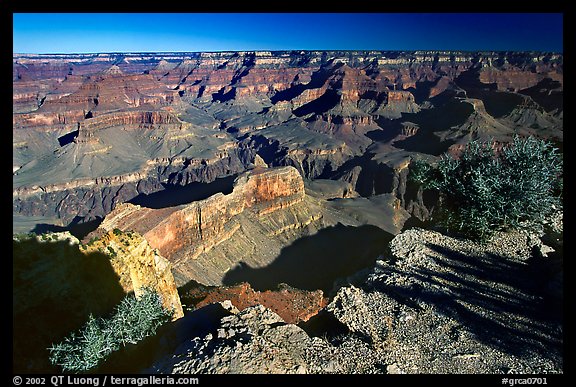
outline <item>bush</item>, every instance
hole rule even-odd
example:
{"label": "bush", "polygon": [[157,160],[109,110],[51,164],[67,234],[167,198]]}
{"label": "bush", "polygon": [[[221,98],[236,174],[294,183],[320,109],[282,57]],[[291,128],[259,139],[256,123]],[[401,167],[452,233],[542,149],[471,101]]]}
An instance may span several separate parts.
{"label": "bush", "polygon": [[29,232],[31,233],[19,233],[13,234],[13,240],[16,241],[20,242],[28,240],[33,238],[37,236],[35,235],[37,234]]}
{"label": "bush", "polygon": [[458,159],[445,154],[435,167],[418,160],[411,165],[411,179],[423,185],[424,188],[438,190],[441,198],[440,212],[433,217],[450,230],[475,239],[486,240],[497,230],[528,228],[536,228],[560,204],[560,197],[562,189],[562,159],[557,150],[549,143],[532,137],[520,138],[516,136],[512,143],[506,145],[498,152],[494,151],[490,142],[471,141]]}
{"label": "bush", "polygon": [[110,246],[108,246],[107,249],[110,253],[112,257],[116,257],[117,255],[116,251]]}
{"label": "bush", "polygon": [[74,332],[61,342],[48,348],[50,354],[49,358],[52,364],[61,366],[64,372],[81,372],[89,370],[98,365],[100,361],[110,354],[128,343],[134,344],[146,337],[155,334],[158,327],[171,318],[173,312],[163,309],[159,295],[150,289],[146,289],[141,297],[137,299],[133,294],[126,296],[116,308],[114,313],[109,319],[95,318],[91,315],[88,321],[78,332]]}
{"label": "bush", "polygon": [[90,246],[96,242],[99,238],[97,237],[92,237],[87,244],[89,246]]}

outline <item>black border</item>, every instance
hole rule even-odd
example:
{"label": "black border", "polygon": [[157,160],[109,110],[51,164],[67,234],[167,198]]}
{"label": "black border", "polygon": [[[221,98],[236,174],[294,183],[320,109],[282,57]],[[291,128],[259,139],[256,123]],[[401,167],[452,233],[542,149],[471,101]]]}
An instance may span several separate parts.
{"label": "black border", "polygon": [[[332,4],[328,7],[327,3],[301,1],[257,3],[253,1],[239,2],[223,5],[219,2],[179,2],[159,3],[152,9],[147,2],[131,3],[118,1],[80,2],[68,2],[63,1],[34,3],[20,1],[0,3],[2,27],[7,30],[2,35],[6,41],[8,36],[12,36],[12,13],[19,12],[128,12],[285,12],[332,12],[336,13],[351,12],[417,12],[425,13],[448,12],[476,12],[489,13],[512,12],[516,13],[531,12],[551,12],[564,14],[564,68],[569,70],[564,73],[564,88],[568,101],[564,127],[569,129],[565,132],[564,142],[570,143],[575,120],[568,103],[574,91],[573,52],[575,47],[574,12],[568,12],[568,2],[547,2],[543,3],[502,1],[496,2],[460,2],[456,4],[433,2],[415,5],[407,2],[365,2],[361,4],[354,2]],[[523,375],[422,375],[406,375],[399,377],[392,375],[344,375],[304,375],[300,376],[266,375],[198,375],[200,385],[227,383],[246,382],[252,384],[315,382],[371,383],[375,381],[404,382],[422,382],[428,384],[460,382],[470,380],[487,386],[502,385],[502,378],[522,378]],[[563,375],[524,375],[524,377],[546,377],[548,384],[553,385],[564,382],[565,375],[572,375],[571,362],[573,358],[571,351],[565,349],[572,349],[574,320],[571,312],[574,308],[572,293],[573,280],[564,286],[564,333],[565,343]],[[573,165],[571,152],[567,150],[564,154],[565,186],[564,214],[574,214],[574,209],[570,193],[572,189],[570,176]],[[2,61],[6,68],[3,91],[11,89],[11,81],[7,76],[12,59],[6,44],[5,55],[10,57]],[[10,115],[7,111],[11,105],[11,99],[8,92],[4,92],[3,117],[7,122],[4,127],[8,128]],[[573,262],[569,257],[564,273],[572,273]],[[12,154],[9,141],[4,141],[7,158]],[[569,215],[563,226],[570,232],[572,225]],[[11,159],[3,161],[6,171],[10,171]],[[35,376],[47,378],[46,385],[52,375],[40,375]],[[546,26],[534,26],[534,28],[546,28]],[[14,376],[10,362],[10,373]],[[86,375],[93,378],[97,375]],[[6,208],[10,208],[7,202]],[[132,375],[138,377],[143,375]]]}

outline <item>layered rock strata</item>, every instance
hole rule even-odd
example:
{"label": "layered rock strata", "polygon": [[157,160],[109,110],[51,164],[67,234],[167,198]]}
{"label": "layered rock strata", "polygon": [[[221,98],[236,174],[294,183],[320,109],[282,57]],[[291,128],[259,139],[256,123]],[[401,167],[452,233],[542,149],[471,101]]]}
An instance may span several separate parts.
{"label": "layered rock strata", "polygon": [[[533,135],[562,143],[563,107],[563,55],[552,53],[425,51],[266,51],[256,52],[42,55],[13,55],[14,211],[20,215],[58,217],[66,224],[103,217],[118,204],[143,194],[161,190],[163,184],[184,184],[195,181],[210,182],[217,178],[245,171],[258,153],[269,166],[293,165],[306,178],[356,180],[355,190],[363,196],[388,193],[397,196],[403,208],[423,219],[428,211],[416,192],[413,200],[394,193],[393,184],[381,184],[377,176],[387,174],[390,164],[373,166],[371,154],[387,158],[387,152],[405,151],[406,159],[418,152],[437,156],[470,140],[497,137],[499,141],[509,141],[514,134]],[[131,182],[94,187],[94,182],[119,182],[128,175]]]}
{"label": "layered rock strata", "polygon": [[[211,157],[200,158],[188,157],[168,157],[149,160],[137,171],[109,176],[68,179],[64,182],[52,184],[34,184],[17,187],[13,191],[13,212],[28,216],[57,216],[67,224],[77,217],[85,221],[104,217],[120,204],[135,198],[140,194],[145,195],[164,190],[161,181],[177,186],[197,182],[210,183],[220,177],[242,172],[250,165],[255,155],[255,151],[234,144],[230,147],[225,147],[212,153]],[[114,151],[112,146],[103,146],[99,141],[97,132],[81,132],[77,138],[78,146],[91,146],[94,142],[96,149],[88,151],[82,155],[101,159],[106,158],[107,154]],[[76,153],[69,156],[75,157]],[[88,169],[89,174],[93,169]]]}
{"label": "layered rock strata", "polygon": [[98,317],[107,317],[128,293],[133,291],[138,298],[144,288],[151,288],[159,294],[166,309],[173,310],[173,320],[183,317],[183,311],[169,262],[151,248],[143,237],[135,233],[126,233],[116,230],[106,234],[99,239],[85,245],[69,233],[48,233],[33,237],[13,238],[13,317],[14,373],[55,372],[59,371],[48,360],[48,349],[52,344],[60,342],[83,325],[91,315]]}
{"label": "layered rock strata", "polygon": [[[129,229],[142,233],[152,246],[159,249],[163,254],[172,257],[185,246],[189,246],[191,250],[186,259],[194,259],[201,253],[210,250],[217,240],[221,242],[237,230],[238,225],[233,225],[233,218],[247,209],[254,207],[255,213],[263,215],[303,201],[304,195],[303,179],[293,167],[282,167],[273,169],[255,169],[237,178],[232,193],[228,195],[216,194],[207,199],[190,204],[178,209],[162,209],[156,210],[128,204],[124,204],[116,208],[98,228],[107,231],[114,228]],[[154,226],[139,221],[144,218],[159,220]]]}
{"label": "layered rock strata", "polygon": [[[271,236],[295,229],[304,228],[320,219],[321,215],[308,212],[309,208],[299,206],[305,199],[304,183],[298,171],[292,167],[264,168],[258,167],[236,178],[232,193],[225,195],[221,193],[212,196],[207,199],[176,207],[160,209],[152,209],[130,204],[122,204],[109,214],[94,233],[96,235],[118,228],[124,230],[133,230],[143,235],[153,247],[170,260],[180,274],[178,278],[194,279],[202,283],[212,284],[227,270],[217,266],[224,262],[212,259],[205,263],[206,254],[229,239],[241,228],[242,239],[249,243],[251,229],[263,227],[260,231]],[[234,258],[227,252],[226,264],[233,265],[244,257],[239,256]]]}
{"label": "layered rock strata", "polygon": [[171,271],[172,265],[154,249],[150,245],[142,236],[134,232],[124,233],[117,229],[104,234],[97,240],[81,246],[81,250],[86,254],[97,252],[102,252],[109,255],[112,267],[119,277],[119,283],[125,293],[133,292],[138,298],[145,289],[151,289],[160,295],[164,308],[173,312],[172,321],[183,317],[183,311],[176,285]]}

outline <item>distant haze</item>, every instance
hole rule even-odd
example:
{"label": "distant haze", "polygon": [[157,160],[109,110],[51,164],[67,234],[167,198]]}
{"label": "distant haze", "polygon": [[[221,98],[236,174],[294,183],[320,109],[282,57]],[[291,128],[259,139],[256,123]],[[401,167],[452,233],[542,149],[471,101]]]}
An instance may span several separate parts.
{"label": "distant haze", "polygon": [[13,53],[66,53],[222,51],[289,50],[452,50],[475,51],[532,51],[563,52],[563,15],[559,13],[386,13],[256,13],[194,13],[130,13],[126,14],[102,13],[14,13],[13,18]]}

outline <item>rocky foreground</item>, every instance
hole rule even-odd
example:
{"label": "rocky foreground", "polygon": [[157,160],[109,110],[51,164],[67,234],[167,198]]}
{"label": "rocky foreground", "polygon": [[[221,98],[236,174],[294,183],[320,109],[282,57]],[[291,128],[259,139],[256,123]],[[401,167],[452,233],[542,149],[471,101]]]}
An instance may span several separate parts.
{"label": "rocky foreground", "polygon": [[446,236],[435,231],[414,228],[397,235],[390,244],[392,258],[378,261],[373,269],[349,278],[347,286],[341,287],[326,309],[349,329],[349,333],[333,337],[312,337],[296,325],[287,323],[275,313],[261,305],[249,307],[240,312],[228,300],[220,303],[226,314],[209,334],[184,341],[172,355],[157,362],[145,372],[176,373],[562,373],[562,261],[537,236],[522,232],[498,234],[489,244],[483,245]]}

